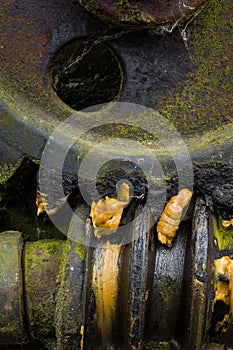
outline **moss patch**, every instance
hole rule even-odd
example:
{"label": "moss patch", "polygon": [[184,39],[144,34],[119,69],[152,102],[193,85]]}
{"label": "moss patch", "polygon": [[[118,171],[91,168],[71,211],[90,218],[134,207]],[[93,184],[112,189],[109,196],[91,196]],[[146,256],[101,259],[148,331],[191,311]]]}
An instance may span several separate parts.
{"label": "moss patch", "polygon": [[191,61],[195,64],[196,69],[188,74],[188,80],[179,84],[177,89],[172,91],[168,98],[163,99],[159,107],[161,113],[169,119],[177,128],[181,132],[188,135],[195,133],[202,134],[205,130],[215,129],[221,125],[229,123],[233,121],[233,107],[232,103],[233,89],[233,78],[231,61],[233,54],[233,33],[232,2],[229,0],[211,0],[205,8],[187,28],[188,46]]}
{"label": "moss patch", "polygon": [[58,288],[57,280],[59,273],[61,256],[62,254],[64,242],[56,240],[42,240],[27,244],[25,248],[25,291],[27,307],[27,312],[29,323],[29,327],[32,334],[35,338],[42,339],[50,338],[55,335],[54,325],[55,300]]}
{"label": "moss patch", "polygon": [[224,229],[221,223],[222,219],[220,216],[218,218],[214,217],[214,234],[217,240],[218,244],[219,250],[232,249],[233,249],[233,229]]}
{"label": "moss patch", "polygon": [[81,243],[77,242],[75,246],[75,249],[74,250],[77,255],[78,255],[81,260],[84,260],[86,253],[85,246]]}
{"label": "moss patch", "polygon": [[146,350],[169,350],[170,348],[169,343],[167,342],[162,342],[164,341],[158,342],[151,341],[147,343],[143,346],[143,348],[141,349]]}
{"label": "moss patch", "polygon": [[0,236],[0,298],[1,302],[0,325],[0,336],[2,341],[6,343],[10,341],[13,342],[19,342],[23,341],[25,334],[24,335],[23,314],[23,287],[21,267],[21,258],[23,247],[23,240],[21,235],[19,232],[9,231],[7,232],[3,232]]}

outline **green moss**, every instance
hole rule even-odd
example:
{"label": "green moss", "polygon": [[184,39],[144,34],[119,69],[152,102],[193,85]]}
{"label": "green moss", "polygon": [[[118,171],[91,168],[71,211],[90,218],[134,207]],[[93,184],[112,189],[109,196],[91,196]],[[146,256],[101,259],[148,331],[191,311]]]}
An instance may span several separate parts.
{"label": "green moss", "polygon": [[151,341],[147,343],[143,346],[143,348],[141,349],[146,350],[169,350],[170,348],[169,343],[164,341],[158,342]]}
{"label": "green moss", "polygon": [[[86,251],[85,245],[83,243],[83,239],[82,234],[78,234],[80,233],[76,231],[80,229],[80,227],[78,224],[76,227],[76,220],[80,220],[79,219],[78,215],[74,214],[74,215],[70,221],[70,222],[67,235],[67,240],[71,245],[71,241],[74,241],[74,251],[81,260],[83,260],[85,259]],[[66,257],[66,255],[63,256]],[[81,226],[82,228],[82,223]]]}
{"label": "green moss", "polygon": [[171,28],[174,24],[179,18],[181,14],[175,13],[175,14],[168,11],[164,12],[163,16],[159,15],[157,10],[153,8],[153,4],[151,8],[138,3],[126,0],[119,0],[115,6],[109,11],[102,8],[98,1],[94,0],[89,1],[85,0],[79,1],[86,9],[92,13],[102,21],[104,22],[111,23],[119,27],[126,28],[129,30],[139,30],[147,28],[151,28],[156,32],[154,33],[163,34],[166,32],[170,32]]}
{"label": "green moss", "polygon": [[216,237],[218,244],[219,250],[232,249],[233,249],[233,230],[231,229],[224,229],[221,223],[222,219],[219,215],[218,220],[215,216],[214,219],[214,236]]}
{"label": "green moss", "polygon": [[133,30],[138,30],[150,27],[154,27],[154,17],[150,14],[148,12],[144,11],[136,5],[129,2],[120,0],[118,6],[118,13],[116,17],[111,17],[107,15],[102,11],[98,8],[98,4],[94,1],[93,2],[89,1],[82,1],[82,5],[89,11],[92,13],[102,21],[107,23],[111,22],[114,25],[129,29],[130,28]]}
{"label": "green moss", "polygon": [[[0,333],[1,335],[6,334],[8,335],[8,333],[10,338],[10,335],[15,333],[15,332],[18,327],[17,328],[18,324],[18,321],[16,320],[11,321],[7,320],[6,321],[7,324],[3,327],[1,327],[1,331]],[[3,321],[1,318],[1,322]]]}
{"label": "green moss", "polygon": [[77,242],[74,249],[75,253],[78,255],[81,260],[84,260],[86,253],[85,246],[82,244],[78,242]]}
{"label": "green moss", "polygon": [[[43,240],[39,240],[35,242],[29,244],[28,253],[31,252],[33,255],[33,250],[36,249],[42,250],[40,252],[46,254],[46,256],[53,256],[54,254],[61,253],[61,249],[63,249],[64,242],[59,240],[53,239],[45,239]],[[34,258],[36,257],[34,256],[33,256]]]}
{"label": "green moss", "polygon": [[0,234],[0,287],[1,306],[0,321],[0,338],[2,335],[4,340],[10,339],[14,342],[17,339],[21,339],[23,336],[23,316],[22,312],[23,296],[23,285],[21,267],[21,258],[23,247],[23,240],[21,234],[15,231],[7,231]]}
{"label": "green moss", "polygon": [[225,348],[225,346],[221,344],[213,343],[208,343],[201,349],[206,350],[224,350]]}
{"label": "green moss", "polygon": [[25,164],[30,162],[35,164],[39,164],[37,160],[32,159],[27,156],[23,156],[19,158],[17,162],[13,165],[9,163],[6,163],[1,166],[0,167],[0,186],[7,182],[15,173],[21,166],[25,166]]}
{"label": "green moss", "polygon": [[14,171],[14,167],[10,164],[4,164],[4,165],[0,167],[0,182],[1,184],[7,181],[11,175],[12,175]]}
{"label": "green moss", "polygon": [[233,107],[232,103],[233,91],[233,76],[231,72],[231,59],[233,55],[233,25],[231,4],[231,0],[211,0],[204,9],[188,27],[187,32],[188,42],[187,42],[190,59],[196,68],[192,72],[188,74],[187,80],[178,84],[178,88],[172,91],[168,98],[163,99],[159,107],[162,114],[168,118],[182,133],[189,134],[198,133],[199,135],[207,130],[215,129],[224,123],[228,123],[233,121]]}
{"label": "green moss", "polygon": [[152,25],[154,21],[154,17],[150,14],[148,12],[144,11],[139,7],[135,4],[133,4],[130,2],[126,0],[121,0],[118,2],[119,14],[119,19],[120,23],[128,23],[138,25],[141,21],[143,25]]}
{"label": "green moss", "polygon": [[57,281],[59,273],[61,257],[65,242],[57,240],[41,240],[36,242],[26,244],[25,251],[25,292],[30,332],[36,337],[41,338],[52,337],[55,333],[54,315],[55,309],[55,300],[58,288],[58,284]]}
{"label": "green moss", "polygon": [[64,241],[63,252],[61,258],[59,273],[59,277],[57,281],[58,282],[63,281],[69,267],[69,261],[70,243],[70,239],[66,239],[68,240]]}

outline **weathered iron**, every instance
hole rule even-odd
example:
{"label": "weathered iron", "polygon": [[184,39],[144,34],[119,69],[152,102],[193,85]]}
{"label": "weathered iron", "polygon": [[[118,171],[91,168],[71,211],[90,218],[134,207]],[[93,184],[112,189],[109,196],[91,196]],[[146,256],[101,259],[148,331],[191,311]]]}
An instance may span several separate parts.
{"label": "weathered iron", "polygon": [[[52,1],[48,4],[45,0],[41,2],[24,0],[16,4],[14,1],[4,2],[1,6],[1,42],[1,150],[2,160],[15,162],[19,156],[26,153],[39,159],[48,136],[58,124],[72,114],[73,110],[59,99],[53,88],[51,77],[52,62],[59,50],[75,40],[90,39],[92,44],[86,46],[89,56],[89,62],[96,58],[96,44],[105,44],[111,49],[122,67],[123,84],[119,96],[112,96],[120,101],[136,103],[156,109],[171,121],[187,143],[193,161],[204,162],[212,161],[232,162],[232,76],[228,67],[232,54],[232,28],[231,24],[232,8],[230,1],[222,2],[210,0],[201,13],[187,26],[182,27],[184,41],[177,28],[171,35],[157,36],[145,30],[128,32],[108,25],[93,17],[76,2]],[[80,126],[84,123],[92,125],[92,120],[80,115]],[[64,57],[64,64],[69,61],[72,63],[72,57]],[[77,70],[83,70],[82,61],[77,64]],[[78,146],[84,152],[89,148],[82,145]],[[147,125],[155,121],[148,120]],[[92,105],[99,102],[92,100]],[[91,91],[87,88],[87,95]],[[124,134],[131,131],[124,130]]]}
{"label": "weathered iron", "polygon": [[[193,220],[182,224],[171,249],[160,245],[151,229],[146,237],[142,236],[142,227],[150,222],[150,214],[146,212],[143,222],[135,222],[131,232],[133,243],[122,246],[119,253],[117,274],[119,287],[113,321],[109,321],[108,336],[102,341],[103,329],[97,321],[95,298],[96,286],[93,281],[93,266],[104,250],[97,242],[95,248],[87,248],[89,240],[94,239],[89,223],[74,229],[66,241],[50,241],[24,242],[21,234],[5,232],[1,234],[0,286],[2,307],[0,313],[0,343],[24,343],[31,338],[42,341],[48,349],[99,349],[104,346],[121,349],[159,348],[188,349],[222,349],[223,345],[212,344],[221,342],[228,348],[232,347],[232,320],[228,321],[226,333],[214,331],[216,323],[229,318],[228,306],[218,303],[219,309],[213,309],[214,288],[212,284],[214,260],[226,255],[232,258],[232,231],[221,226],[221,220],[232,220],[233,187],[232,168],[232,112],[233,83],[231,70],[232,48],[232,1],[211,0],[203,7],[204,2],[183,3],[182,22],[176,11],[180,6],[174,6],[175,19],[161,11],[156,21],[166,22],[168,34],[158,37],[155,30],[128,28],[124,29],[104,23],[94,17],[75,1],[19,0],[2,1],[0,10],[1,22],[0,68],[1,120],[0,138],[1,172],[0,184],[1,198],[0,219],[3,230],[15,227],[30,235],[33,228],[33,237],[49,236],[54,228],[38,225],[35,206],[37,162],[40,158],[49,134],[75,111],[59,99],[54,89],[56,82],[62,82],[62,74],[52,77],[53,67],[61,49],[74,42],[87,41],[85,62],[94,63],[96,51],[100,56],[101,45],[105,45],[115,58],[120,74],[118,92],[112,99],[122,102],[131,102],[156,109],[174,125],[187,144],[193,164],[195,193],[204,195],[206,202],[198,197]],[[91,132],[85,144],[77,144],[70,160],[64,167],[64,187],[67,193],[77,190],[76,167],[76,156],[85,154],[92,146]],[[109,195],[122,174],[133,180],[139,196],[146,186],[131,170],[125,173],[121,167],[114,169],[110,168],[109,174],[101,183],[102,194]],[[169,197],[177,193],[177,177],[164,157]],[[61,57],[62,67],[67,67],[68,61],[77,71],[83,68],[81,58],[68,56]],[[80,114],[79,124],[92,126],[92,116]],[[14,173],[11,168],[23,154],[28,155]],[[132,129],[121,128],[120,136],[131,136]],[[95,265],[99,273],[107,271],[102,261]],[[86,207],[78,207],[84,218],[89,216]],[[213,221],[209,208],[222,217]],[[83,242],[75,242],[77,229],[83,238]],[[144,124],[153,126],[156,120],[149,119]],[[139,26],[147,26],[141,16]],[[66,147],[65,136],[59,147]],[[68,86],[67,95],[77,81]],[[100,80],[97,74],[88,81]],[[145,132],[144,144],[150,143]],[[189,16],[186,23],[183,14]],[[21,181],[15,185],[17,176]],[[137,8],[143,5],[137,1]],[[91,104],[99,102],[94,98]],[[75,108],[83,108],[81,103]],[[91,91],[87,86],[87,95]],[[173,23],[179,26],[174,29]],[[35,193],[29,192],[32,187]]]}

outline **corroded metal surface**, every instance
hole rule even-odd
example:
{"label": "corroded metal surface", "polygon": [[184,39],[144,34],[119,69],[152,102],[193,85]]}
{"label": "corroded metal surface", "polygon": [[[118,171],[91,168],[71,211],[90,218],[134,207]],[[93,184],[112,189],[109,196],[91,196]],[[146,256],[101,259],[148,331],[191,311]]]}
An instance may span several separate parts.
{"label": "corroded metal surface", "polygon": [[[129,335],[128,340],[129,344],[129,348],[140,348],[144,340],[144,336],[146,329],[145,321],[148,310],[148,301],[149,291],[152,286],[152,282],[150,276],[150,267],[154,260],[153,251],[154,238],[153,235],[153,230],[147,230],[150,226],[151,214],[148,210],[144,211],[144,215],[140,215],[141,208],[140,205],[135,213],[136,218],[132,228],[132,238],[133,242],[130,254],[129,273],[129,285],[128,308],[128,326],[126,329]],[[145,236],[144,232],[148,232]]]}
{"label": "corroded metal surface", "polygon": [[[58,98],[52,87],[50,75],[51,60],[61,47],[76,38],[85,37],[108,44],[122,63],[124,82],[119,101],[132,102],[157,109],[173,123],[187,143],[194,164],[195,188],[204,195],[211,209],[227,220],[232,219],[232,76],[230,63],[232,56],[232,1],[210,1],[200,14],[181,28],[183,38],[177,29],[169,35],[156,36],[154,32],[146,30],[131,32],[107,25],[95,18],[79,5],[78,1],[10,0],[1,3],[1,41],[0,52],[1,86],[1,119],[0,144],[1,164],[5,161],[15,162],[21,154],[26,153],[39,159],[48,136],[59,123],[74,112]],[[131,228],[138,240],[122,248],[119,258],[119,281],[121,285],[118,301],[116,333],[110,341],[116,348],[121,337],[120,349],[132,345],[140,347],[142,340],[155,338],[168,346],[169,341],[177,347],[179,343],[198,348],[203,338],[208,337],[208,329],[203,332],[204,316],[196,319],[195,314],[208,312],[206,327],[213,323],[211,301],[207,302],[206,297],[209,290],[211,299],[212,255],[224,254],[213,243],[213,228],[207,228],[209,213],[204,202],[199,201],[194,216],[192,230],[190,222],[182,225],[171,249],[160,245],[156,239],[140,236],[140,227]],[[43,254],[41,248],[35,248],[34,262],[38,258],[40,267],[24,264],[30,280],[26,279],[28,330],[36,337],[41,337],[47,320],[51,317],[47,335],[53,337],[56,332],[58,348],[92,349],[102,343],[100,337],[96,338],[95,298],[91,282],[94,261],[98,256],[98,251],[83,250],[72,241],[68,241],[61,265],[62,276],[56,281],[58,268],[49,269],[49,253]],[[14,301],[12,309],[4,290],[0,299],[6,301],[1,320],[3,342],[24,342],[24,321],[20,312],[23,307],[20,287],[22,273],[18,259],[22,246],[22,239],[18,235],[13,246],[4,244],[6,236],[2,238],[1,250],[6,258],[11,250],[10,277]],[[12,192],[7,192],[1,182],[1,216],[4,220],[4,227],[13,224],[17,226],[16,216],[11,219],[9,215],[16,202],[19,207],[15,209],[23,231],[31,234],[31,226],[41,234],[39,222],[26,226],[26,214],[36,218],[33,197],[30,193],[31,205],[25,205],[24,198],[29,198],[27,177],[16,188],[14,178],[11,179]],[[48,298],[50,285],[53,293],[42,306],[42,318],[37,317],[39,313],[34,304],[32,308],[28,304],[37,302],[39,296]],[[113,181],[122,173],[118,171],[102,182],[101,187],[109,190]],[[34,296],[35,286],[40,287],[40,277],[45,274],[49,281],[40,294]],[[168,193],[175,195],[177,178],[173,177],[168,179]],[[189,16],[193,9],[187,9],[173,19],[167,11],[166,16],[172,24],[185,14]],[[148,17],[149,3],[153,8],[155,1],[137,3],[137,8],[143,8]],[[12,332],[6,326],[8,316],[17,319]],[[68,192],[78,185],[72,183],[72,177],[64,179]],[[135,175],[136,188],[141,195],[144,186],[139,178]],[[144,19],[136,14],[131,18],[143,27]],[[38,167],[33,165],[31,175],[35,191],[35,173]],[[180,334],[178,320],[187,325]],[[194,7],[203,3],[190,2],[181,4]],[[29,291],[30,283],[37,272],[36,283]],[[0,276],[2,287],[6,286],[3,272]],[[232,340],[226,335],[225,344],[232,345]],[[6,272],[4,256],[0,267]],[[188,319],[186,323],[183,314],[184,308]],[[86,149],[81,145],[79,151],[85,153]],[[213,334],[213,341],[222,341]],[[174,13],[179,7],[175,1]],[[59,287],[59,292],[54,300],[54,295]],[[225,254],[232,254],[227,248]],[[139,289],[142,293],[135,297]],[[172,27],[168,26],[166,30],[171,31]],[[46,310],[51,314],[45,316]],[[138,278],[138,270],[142,277]]]}
{"label": "corroded metal surface", "polygon": [[184,279],[185,253],[187,246],[188,233],[190,230],[190,222],[189,222],[179,228],[172,249],[160,244],[156,239],[155,244],[155,254],[153,282],[153,287],[149,296],[149,307],[150,311],[147,316],[147,324],[146,333],[147,337],[157,339],[161,338],[162,340],[167,341],[176,337],[176,328],[182,319],[182,314],[179,312],[183,305],[182,292],[182,288],[188,289],[188,286],[184,284]]}
{"label": "corroded metal surface", "polygon": [[[131,102],[158,109],[182,132],[184,138],[188,135],[194,137],[193,142],[187,138],[192,155],[197,159],[207,159],[211,156],[227,160],[231,155],[229,149],[232,145],[230,141],[231,125],[232,77],[227,63],[232,57],[231,47],[232,29],[230,22],[232,14],[232,7],[229,1],[222,3],[211,0],[195,20],[191,21],[184,32],[189,41],[183,40],[178,30],[164,36],[158,36],[148,31],[125,32],[103,23],[92,16],[79,5],[78,1],[62,1],[58,3],[54,0],[41,2],[22,0],[17,2],[13,1],[3,1],[1,8],[1,59],[0,63],[1,75],[1,139],[1,153],[5,159],[13,159],[24,152],[39,159],[48,135],[60,121],[69,116],[73,111],[59,99],[52,87],[50,74],[50,67],[52,59],[59,49],[74,39],[85,37],[108,44],[122,63],[124,82],[119,101]],[[200,140],[200,136],[212,129],[218,129],[215,135]],[[10,147],[10,151],[4,153],[5,143]],[[80,116],[80,123],[84,122]],[[198,136],[198,142],[194,139]]]}
{"label": "corroded metal surface", "polygon": [[108,19],[122,25],[147,26],[157,26],[159,25],[177,21],[186,17],[193,13],[200,6],[204,4],[207,0],[193,0],[183,1],[173,0],[168,2],[160,0],[140,1],[122,1],[114,0],[116,1],[94,0],[80,0],[79,2],[88,10],[95,14],[99,15],[100,18]]}

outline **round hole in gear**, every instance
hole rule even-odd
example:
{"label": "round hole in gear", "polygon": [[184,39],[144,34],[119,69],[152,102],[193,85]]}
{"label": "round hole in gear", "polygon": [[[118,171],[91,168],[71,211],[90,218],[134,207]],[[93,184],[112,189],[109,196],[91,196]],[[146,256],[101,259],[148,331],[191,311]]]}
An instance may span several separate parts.
{"label": "round hole in gear", "polygon": [[51,75],[53,87],[60,99],[74,110],[81,110],[98,104],[116,101],[122,88],[123,80],[123,71],[119,60],[111,48],[105,44],[97,43],[93,40],[87,39],[80,39],[68,43],[59,50],[54,57],[51,63]]}

